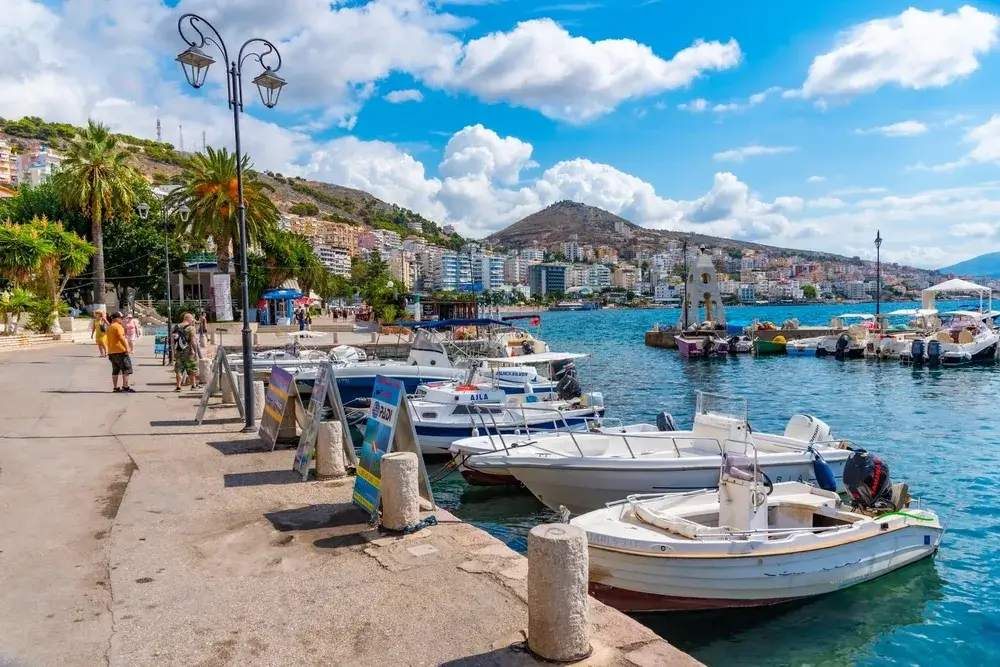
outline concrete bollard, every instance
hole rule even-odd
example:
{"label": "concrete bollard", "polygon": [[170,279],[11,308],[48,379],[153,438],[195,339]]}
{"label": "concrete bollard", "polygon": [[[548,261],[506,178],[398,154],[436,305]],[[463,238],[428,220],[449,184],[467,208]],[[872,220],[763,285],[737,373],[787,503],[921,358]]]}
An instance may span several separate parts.
{"label": "concrete bollard", "polygon": [[375,343],[377,342],[378,338],[378,334],[374,332],[373,331],[370,335],[370,342],[374,344]]}
{"label": "concrete bollard", "polygon": [[259,344],[259,336],[256,332],[252,334],[252,342],[253,346],[258,346]]}
{"label": "concrete bollard", "polygon": [[212,345],[216,345],[216,334],[214,330],[209,332],[209,341]]}
{"label": "concrete bollard", "polygon": [[234,388],[231,386],[228,375],[222,372],[220,380],[220,388],[222,396],[222,402],[225,404],[235,404]]}
{"label": "concrete bollard", "polygon": [[542,524],[531,529],[528,538],[528,646],[532,652],[546,660],[556,662],[572,662],[584,659],[590,654],[588,588],[589,558],[586,534],[580,527],[564,524]]}
{"label": "concrete bollard", "polygon": [[316,463],[317,479],[334,479],[344,477],[346,473],[344,457],[341,422],[337,421],[320,423],[317,436],[316,451]]}
{"label": "concrete bollard", "polygon": [[258,421],[262,418],[264,413],[265,393],[265,386],[263,380],[257,381],[253,381],[253,401],[255,417]]}
{"label": "concrete bollard", "polygon": [[336,345],[337,344],[339,344],[339,337],[337,332],[333,332],[332,335],[332,343]]}
{"label": "concrete bollard", "polygon": [[199,358],[197,363],[198,365],[198,369],[197,374],[199,383],[203,385],[207,384],[209,381],[209,374],[211,370],[211,360],[203,358]]}
{"label": "concrete bollard", "polygon": [[383,509],[382,518],[382,525],[389,530],[401,531],[418,523],[420,519],[419,509],[418,464],[416,456],[413,452],[393,452],[383,456],[381,460],[381,469],[382,477],[380,489]]}

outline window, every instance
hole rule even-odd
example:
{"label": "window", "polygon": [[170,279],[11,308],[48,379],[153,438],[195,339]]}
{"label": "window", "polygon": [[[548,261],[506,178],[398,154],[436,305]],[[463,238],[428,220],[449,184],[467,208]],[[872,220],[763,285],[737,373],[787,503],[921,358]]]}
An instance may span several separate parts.
{"label": "window", "polygon": [[424,419],[437,419],[438,415],[436,412],[424,412],[422,413],[421,414],[421,418]]}

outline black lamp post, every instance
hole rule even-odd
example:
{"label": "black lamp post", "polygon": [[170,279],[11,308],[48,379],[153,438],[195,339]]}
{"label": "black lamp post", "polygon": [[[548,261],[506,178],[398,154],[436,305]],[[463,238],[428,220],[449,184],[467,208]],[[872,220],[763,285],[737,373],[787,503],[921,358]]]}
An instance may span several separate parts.
{"label": "black lamp post", "polygon": [[876,265],[877,263],[876,274],[876,322],[880,313],[881,282],[880,261],[880,247],[883,240],[880,235],[880,231],[877,230],[877,235],[874,242],[876,247],[877,258]]}
{"label": "black lamp post", "polygon": [[[172,350],[169,343],[171,334],[170,330],[172,319],[171,306],[169,252],[169,237],[168,216],[176,212],[184,224],[189,220],[190,210],[185,204],[173,210],[168,211],[166,206],[161,206],[161,211],[163,220],[164,238],[166,290],[167,318],[166,322],[167,332],[167,341],[165,347],[165,358],[172,358]],[[144,201],[136,206],[141,219],[146,221],[150,209],[149,205]]]}
{"label": "black lamp post", "polygon": [[[206,43],[211,44],[221,53],[228,68],[227,75],[228,105],[233,111],[237,175],[242,311],[242,340],[245,416],[245,433],[256,429],[253,405],[252,338],[249,321],[249,297],[247,255],[247,240],[243,191],[243,172],[239,118],[243,110],[242,67],[247,58],[254,58],[265,70],[252,81],[257,87],[262,103],[269,108],[274,107],[286,82],[275,74],[281,68],[281,57],[276,47],[265,39],[251,38],[242,45],[235,60],[230,60],[225,44],[218,32],[208,21],[195,14],[186,13],[178,21],[179,34],[189,47],[175,59],[181,64],[188,82],[195,88],[199,88],[205,83],[208,67],[216,61],[202,50]],[[276,67],[265,66],[264,59],[272,54],[276,61]],[[185,25],[198,36],[192,39],[185,35]],[[207,36],[203,31],[204,27],[212,32]],[[253,44],[261,45],[256,51]]]}

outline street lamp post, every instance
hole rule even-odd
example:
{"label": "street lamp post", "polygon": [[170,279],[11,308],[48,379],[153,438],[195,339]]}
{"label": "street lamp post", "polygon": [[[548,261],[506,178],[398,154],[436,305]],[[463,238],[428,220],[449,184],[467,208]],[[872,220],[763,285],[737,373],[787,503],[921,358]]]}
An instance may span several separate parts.
{"label": "street lamp post", "polygon": [[[165,358],[172,360],[172,350],[169,343],[171,334],[170,330],[172,319],[172,306],[170,290],[169,245],[169,232],[168,219],[170,214],[177,213],[183,223],[187,223],[190,213],[190,209],[184,205],[169,211],[165,204],[161,209],[164,234],[165,266],[166,292],[167,316],[166,324],[167,332],[167,341],[165,345]],[[144,200],[137,207],[141,220],[147,220],[150,208]]]}
{"label": "street lamp post", "polygon": [[[242,310],[242,342],[244,381],[243,397],[245,405],[245,432],[252,432],[256,429],[253,405],[252,336],[249,321],[249,294],[247,256],[248,248],[243,190],[243,171],[240,132],[240,114],[243,110],[242,67],[247,58],[254,58],[265,70],[252,81],[257,87],[262,103],[269,108],[274,107],[286,82],[275,74],[281,68],[281,55],[271,42],[261,38],[251,38],[242,45],[235,60],[230,60],[226,46],[218,32],[207,20],[195,14],[187,13],[179,18],[178,29],[188,48],[175,59],[181,64],[187,80],[194,88],[199,88],[204,84],[209,66],[216,61],[203,51],[206,44],[211,44],[221,53],[228,68],[227,77],[228,104],[233,113],[237,178]],[[276,61],[275,68],[264,64],[264,59],[272,55]],[[198,36],[192,39],[185,35],[185,25]],[[204,28],[212,31],[207,37]],[[260,44],[258,53],[254,44]]]}
{"label": "street lamp post", "polygon": [[877,231],[875,242],[877,256],[876,279],[876,322],[878,322],[880,311],[881,283],[880,260],[880,247],[883,240],[880,235],[880,231]]}

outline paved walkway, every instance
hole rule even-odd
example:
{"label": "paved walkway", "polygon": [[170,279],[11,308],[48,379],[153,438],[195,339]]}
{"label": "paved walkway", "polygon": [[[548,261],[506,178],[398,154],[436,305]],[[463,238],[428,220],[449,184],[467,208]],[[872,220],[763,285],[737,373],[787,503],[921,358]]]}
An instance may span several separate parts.
{"label": "paved walkway", "polygon": [[[111,394],[108,361],[97,358],[92,345],[0,354],[0,592],[0,665],[21,667],[168,666],[188,667],[328,665],[535,665],[535,660],[509,648],[526,626],[526,560],[481,531],[438,511],[442,524],[405,538],[379,538],[349,502],[351,482],[301,482],[290,471],[294,451],[263,452],[256,438],[239,433],[241,423],[232,407],[212,407],[203,427],[193,426],[196,395],[172,393],[172,377],[152,358],[150,338],[135,359],[137,395]],[[587,665],[691,665],[696,663],[626,617],[594,601],[595,653]]]}

